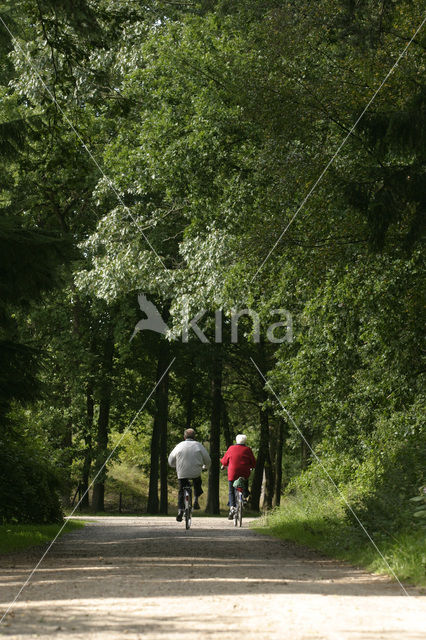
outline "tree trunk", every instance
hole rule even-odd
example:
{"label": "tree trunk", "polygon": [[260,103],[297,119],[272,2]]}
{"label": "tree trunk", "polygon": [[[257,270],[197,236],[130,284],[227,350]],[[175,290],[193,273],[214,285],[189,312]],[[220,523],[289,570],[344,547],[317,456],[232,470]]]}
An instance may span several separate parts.
{"label": "tree trunk", "polygon": [[259,502],[259,509],[263,510],[265,508],[266,504],[266,500],[265,496],[266,492],[266,478],[265,471],[264,469],[263,474],[261,488]]}
{"label": "tree trunk", "polygon": [[188,382],[186,391],[185,404],[186,414],[185,425],[185,429],[191,428],[192,421],[193,417],[193,396],[194,394],[193,383],[190,373],[188,376]]}
{"label": "tree trunk", "polygon": [[72,434],[73,420],[71,414],[71,405],[72,403],[71,394],[65,391],[64,396],[64,405],[66,408],[69,416],[64,427],[64,430],[62,434],[60,446],[62,462],[63,467],[66,473],[64,481],[62,499],[67,506],[70,506],[70,495],[73,489],[73,483],[71,477],[71,469],[73,458],[72,444],[73,432]]}
{"label": "tree trunk", "polygon": [[168,342],[162,339],[162,344],[160,348],[158,379],[164,376],[157,388],[156,397],[158,426],[160,433],[160,513],[164,514],[168,514],[168,459],[167,442],[168,404],[169,382],[169,372],[163,375],[169,364],[169,357],[170,351]]}
{"label": "tree trunk", "polygon": [[234,436],[229,420],[229,416],[225,402],[223,396],[221,396],[222,416],[222,428],[225,441],[227,449],[233,444]]}
{"label": "tree trunk", "polygon": [[85,447],[81,486],[82,492],[82,496],[81,507],[85,508],[89,508],[89,496],[88,492],[90,472],[92,459],[92,434],[94,415],[93,383],[93,382],[89,381],[87,385],[86,394],[86,421],[84,438],[85,442]]}
{"label": "tree trunk", "polygon": [[258,456],[251,488],[251,506],[254,511],[259,511],[260,505],[260,498],[265,464],[269,451],[269,420],[268,411],[262,407],[260,409],[260,436]]}
{"label": "tree trunk", "polygon": [[219,472],[220,450],[220,435],[221,411],[222,361],[221,344],[216,344],[212,347],[213,351],[213,355],[211,387],[212,395],[210,437],[210,455],[212,463],[209,474],[208,489],[208,496],[206,509],[206,513],[215,514],[220,514],[219,493]]}
{"label": "tree trunk", "polygon": [[265,474],[265,502],[264,507],[267,509],[272,509],[273,505],[273,501],[275,484],[275,477],[273,459],[273,454],[275,454],[275,450],[271,452],[271,448],[272,440],[270,439],[269,445],[266,454],[264,466]]}
{"label": "tree trunk", "polygon": [[105,342],[103,358],[103,370],[101,374],[99,411],[97,426],[97,448],[96,453],[95,476],[102,467],[102,469],[94,482],[92,501],[92,509],[96,512],[105,510],[104,502],[106,470],[103,466],[108,455],[107,449],[108,445],[109,417],[110,413],[112,382],[111,378],[113,363],[114,343],[112,323],[108,327],[108,335]]}
{"label": "tree trunk", "polygon": [[[151,440],[150,461],[150,475],[148,497],[147,512],[153,514],[157,514],[160,508],[162,513],[167,513],[168,504],[167,485],[167,474],[168,470],[167,461],[167,431],[168,409],[168,372],[158,385],[155,392],[155,413]],[[158,349],[158,356],[156,378],[157,383],[160,380],[168,366],[169,350],[169,343],[163,339],[160,339]],[[161,504],[159,500],[158,491],[159,475],[161,480]]]}
{"label": "tree trunk", "polygon": [[279,506],[281,497],[282,489],[282,466],[283,446],[284,438],[287,426],[283,419],[281,418],[278,425],[278,434],[276,451],[275,464],[275,477],[274,498],[274,502],[275,506]]}
{"label": "tree trunk", "polygon": [[153,423],[153,429],[151,438],[150,459],[150,472],[149,487],[147,508],[147,512],[151,514],[157,514],[159,507],[158,489],[159,467],[160,435],[160,429],[157,415],[155,415]]}

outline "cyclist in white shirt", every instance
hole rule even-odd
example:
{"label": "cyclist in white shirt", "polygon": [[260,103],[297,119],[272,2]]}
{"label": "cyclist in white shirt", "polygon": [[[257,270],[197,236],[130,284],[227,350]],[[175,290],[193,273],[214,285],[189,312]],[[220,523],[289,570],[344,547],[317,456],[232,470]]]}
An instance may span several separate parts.
{"label": "cyclist in white shirt", "polygon": [[194,509],[200,509],[198,498],[203,494],[201,478],[201,472],[204,467],[209,468],[211,464],[211,460],[209,454],[203,445],[199,442],[195,440],[195,431],[191,428],[184,431],[184,441],[180,442],[172,451],[169,456],[168,462],[171,467],[176,468],[179,483],[178,502],[178,513],[176,517],[176,521],[182,521],[184,509],[184,493],[183,489],[188,480],[192,479],[194,488]]}

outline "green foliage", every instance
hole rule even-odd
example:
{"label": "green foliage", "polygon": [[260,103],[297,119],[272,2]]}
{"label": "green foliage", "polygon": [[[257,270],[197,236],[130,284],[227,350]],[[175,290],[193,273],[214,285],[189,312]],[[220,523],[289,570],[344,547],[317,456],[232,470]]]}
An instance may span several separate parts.
{"label": "green foliage", "polygon": [[[367,528],[373,531],[397,531],[410,521],[408,499],[423,480],[426,443],[422,420],[424,413],[424,397],[422,393],[423,368],[417,356],[421,350],[422,333],[420,303],[422,299],[415,293],[421,289],[422,256],[418,250],[408,259],[402,256],[354,256],[351,268],[330,269],[302,311],[296,351],[290,359],[288,348],[281,348],[279,362],[271,376],[275,387],[286,387],[286,405],[301,430],[337,484],[348,487],[350,504]],[[307,476],[313,488],[323,475],[320,465],[309,455],[312,462]],[[301,439],[298,431],[291,427],[289,444],[296,447]]]}
{"label": "green foliage", "polygon": [[354,482],[358,491],[352,496],[351,505],[367,528],[372,531],[397,531],[409,525],[412,520],[408,503],[414,487],[418,486],[423,479],[426,442],[422,421],[422,405],[412,406],[407,412],[394,413],[389,419],[382,418],[370,442],[364,460],[354,474]]}
{"label": "green foliage", "polygon": [[[19,45],[1,33],[0,144],[1,205],[6,216],[0,226],[0,289],[1,410],[7,426],[10,403],[34,401],[17,432],[43,433],[68,490],[94,462],[99,465],[149,393],[155,376],[160,341],[147,332],[128,342],[138,316],[136,293],[142,289],[160,308],[169,310],[173,336],[181,329],[184,311],[251,306],[266,320],[274,309],[285,307],[293,314],[295,343],[266,348],[261,366],[308,441],[347,496],[352,508],[373,531],[397,531],[411,519],[409,499],[424,481],[422,326],[424,177],[424,33],[420,32],[344,145],[340,145],[423,18],[422,3],[399,1],[382,3],[327,0],[278,3],[274,0],[231,2],[227,0],[190,3],[64,0],[6,2],[1,14],[19,39]],[[222,406],[231,431],[246,430],[255,446],[259,444],[259,409],[269,409],[272,424],[283,413],[248,360],[259,355],[246,325],[244,342],[224,349]],[[170,381],[168,446],[175,442],[188,422],[207,438],[210,407],[208,376],[211,366],[210,351],[195,342],[170,347],[178,357]],[[137,492],[135,477],[149,469],[148,453],[154,404],[152,400],[111,465],[111,483]],[[315,492],[323,482],[321,469],[296,429],[290,424],[284,466],[291,487]],[[110,443],[99,436],[100,415],[111,417]],[[27,456],[27,443],[9,447],[18,468],[20,446]],[[259,273],[259,267],[289,222],[293,221]],[[40,491],[46,493],[50,480],[41,467]],[[294,213],[315,184],[315,188],[295,220]],[[324,176],[322,170],[340,147],[339,153]],[[212,323],[206,322],[206,334],[213,335]],[[64,251],[65,237],[73,251]]]}
{"label": "green foliage", "polygon": [[2,522],[10,523],[45,523],[60,522],[62,518],[62,511],[58,496],[59,480],[53,468],[46,458],[49,450],[35,439],[32,434],[20,434],[15,430],[0,436],[0,518]]}
{"label": "green foliage", "polygon": [[52,286],[57,278],[57,261],[66,255],[66,243],[52,234],[22,228],[16,217],[5,216],[0,222],[0,351],[2,366],[0,377],[0,413],[3,417],[12,400],[17,399],[22,401],[34,398],[35,373],[37,352],[32,346],[19,341],[17,324],[16,311],[19,307],[26,306],[44,290]]}

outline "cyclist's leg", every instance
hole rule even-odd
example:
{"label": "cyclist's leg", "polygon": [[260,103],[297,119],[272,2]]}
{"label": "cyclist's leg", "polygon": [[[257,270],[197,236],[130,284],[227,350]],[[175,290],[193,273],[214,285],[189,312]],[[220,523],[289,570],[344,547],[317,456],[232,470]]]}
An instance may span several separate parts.
{"label": "cyclist's leg", "polygon": [[228,480],[229,488],[229,510],[228,519],[232,521],[234,514],[236,507],[235,490],[233,485],[233,481]]}
{"label": "cyclist's leg", "polygon": [[187,481],[186,479],[178,479],[178,483],[179,487],[178,492],[178,512],[176,518],[177,522],[181,522],[183,518],[184,508],[184,486],[186,485]]}
{"label": "cyclist's leg", "polygon": [[236,506],[235,494],[235,490],[233,485],[233,481],[229,480],[228,482],[229,486],[229,507],[231,508]]}
{"label": "cyclist's leg", "polygon": [[201,485],[201,477],[196,477],[198,478],[193,478],[194,496],[194,501],[193,508],[197,510],[197,509],[201,509],[200,508],[198,500],[199,497],[203,492]]}
{"label": "cyclist's leg", "polygon": [[195,477],[197,478],[193,478],[194,496],[195,500],[196,499],[203,494],[201,477]]}
{"label": "cyclist's leg", "polygon": [[204,493],[202,487],[202,480],[201,476],[198,477],[193,479],[194,494],[194,498],[196,499]]}
{"label": "cyclist's leg", "polygon": [[178,497],[178,510],[183,512],[184,508],[184,488],[188,483],[188,479],[184,478],[178,480],[179,484]]}
{"label": "cyclist's leg", "polygon": [[243,484],[242,482],[243,488],[243,495],[244,499],[247,499],[250,493],[249,490],[249,479],[247,478],[243,478]]}

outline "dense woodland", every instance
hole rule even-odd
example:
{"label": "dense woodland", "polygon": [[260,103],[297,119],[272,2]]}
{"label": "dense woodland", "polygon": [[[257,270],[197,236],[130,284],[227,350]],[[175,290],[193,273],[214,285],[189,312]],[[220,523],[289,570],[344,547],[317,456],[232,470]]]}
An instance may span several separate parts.
{"label": "dense woodland", "polygon": [[[330,482],[326,470],[360,519],[372,529],[398,530],[413,518],[409,500],[422,487],[425,462],[423,329],[424,289],[423,229],[426,199],[425,68],[426,30],[417,30],[425,16],[423,2],[403,0],[197,0],[182,2],[127,0],[13,0],[0,3],[0,293],[0,517],[7,522],[48,522],[60,519],[79,486],[82,496],[94,479],[93,490],[83,496],[83,506],[98,512],[105,509],[105,487],[115,478],[122,488],[140,478],[146,478],[146,512],[167,514],[174,474],[167,466],[167,454],[190,425],[209,449],[213,463],[208,479],[207,513],[219,513],[219,457],[238,432],[245,432],[259,460],[251,484],[253,510],[278,506],[283,493],[316,492]],[[170,329],[166,337],[152,331],[139,332],[130,340],[136,323],[144,317],[138,305],[139,292],[156,305]],[[291,312],[294,340],[273,344],[265,335],[276,308]],[[231,340],[230,309],[254,309],[262,318],[259,342],[249,316],[240,317],[238,343]],[[209,341],[203,343],[191,329],[187,343],[180,338],[184,306],[192,317],[206,309],[198,324]],[[222,310],[223,341],[215,342],[215,313]],[[393,66],[399,62],[355,127],[351,129]]]}

